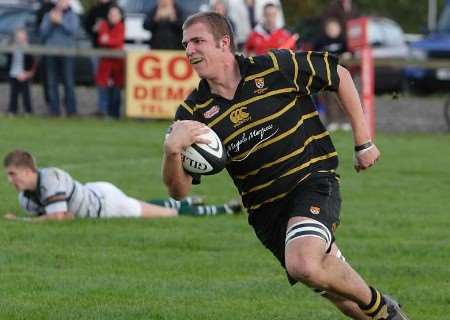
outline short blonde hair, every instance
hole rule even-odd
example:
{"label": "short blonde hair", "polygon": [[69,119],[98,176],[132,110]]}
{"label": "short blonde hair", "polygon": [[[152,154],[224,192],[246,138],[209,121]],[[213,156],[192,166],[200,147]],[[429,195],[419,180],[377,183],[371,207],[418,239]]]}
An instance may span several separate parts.
{"label": "short blonde hair", "polygon": [[19,167],[28,168],[35,172],[37,171],[37,167],[36,162],[32,154],[24,150],[17,149],[8,153],[5,157],[3,163],[5,168],[10,166],[14,166]]}
{"label": "short blonde hair", "polygon": [[234,53],[236,51],[232,26],[229,20],[225,17],[216,12],[209,11],[205,12],[200,12],[192,15],[187,18],[183,25],[183,31],[187,28],[196,23],[202,23],[207,26],[216,41],[220,41],[222,37],[227,36],[230,38],[230,51]]}

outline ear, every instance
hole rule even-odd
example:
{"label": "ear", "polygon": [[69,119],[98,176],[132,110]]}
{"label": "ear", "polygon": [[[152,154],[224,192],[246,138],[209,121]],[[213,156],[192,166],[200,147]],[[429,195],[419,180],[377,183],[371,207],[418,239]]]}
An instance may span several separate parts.
{"label": "ear", "polygon": [[35,172],[30,168],[26,167],[25,169],[24,167],[24,171],[27,176],[29,176],[35,174]]}
{"label": "ear", "polygon": [[227,35],[223,36],[223,37],[221,41],[221,47],[223,51],[226,48],[230,48],[230,37]]}

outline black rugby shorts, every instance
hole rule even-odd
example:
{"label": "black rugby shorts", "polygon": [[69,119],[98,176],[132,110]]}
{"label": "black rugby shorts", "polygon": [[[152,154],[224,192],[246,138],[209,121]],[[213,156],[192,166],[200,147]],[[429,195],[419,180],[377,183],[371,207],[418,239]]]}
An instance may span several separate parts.
{"label": "black rugby shorts", "polygon": [[[281,265],[285,268],[285,242],[288,220],[292,217],[299,216],[311,218],[322,223],[330,230],[333,235],[333,241],[335,231],[340,221],[340,215],[341,199],[339,189],[339,184],[336,174],[329,172],[319,172],[313,174],[309,177],[297,185],[286,197],[279,201],[266,205],[258,210],[250,211],[248,219],[258,238],[263,244],[279,261]],[[289,279],[292,284],[296,282]]]}

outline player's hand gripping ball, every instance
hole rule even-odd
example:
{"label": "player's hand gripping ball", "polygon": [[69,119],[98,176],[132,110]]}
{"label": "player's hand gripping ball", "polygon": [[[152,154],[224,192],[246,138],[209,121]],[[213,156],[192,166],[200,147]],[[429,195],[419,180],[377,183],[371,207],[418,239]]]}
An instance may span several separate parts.
{"label": "player's hand gripping ball", "polygon": [[222,142],[216,133],[212,129],[208,128],[208,132],[200,136],[210,141],[208,144],[198,143],[193,144],[182,152],[182,162],[185,170],[191,173],[205,175],[212,175],[217,173],[224,169],[227,156]]}

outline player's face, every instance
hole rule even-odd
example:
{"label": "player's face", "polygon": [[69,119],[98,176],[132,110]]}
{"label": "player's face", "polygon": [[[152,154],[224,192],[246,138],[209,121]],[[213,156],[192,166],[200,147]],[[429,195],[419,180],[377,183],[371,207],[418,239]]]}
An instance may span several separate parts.
{"label": "player's face", "polygon": [[31,190],[33,181],[33,171],[29,168],[13,166],[8,166],[6,169],[7,178],[9,183],[15,187],[18,192],[27,190],[34,191]]}
{"label": "player's face", "polygon": [[220,66],[220,61],[223,61],[222,57],[225,51],[219,42],[215,40],[213,35],[204,23],[196,23],[183,30],[183,45],[190,63],[201,78],[206,79],[212,79],[222,72]]}

